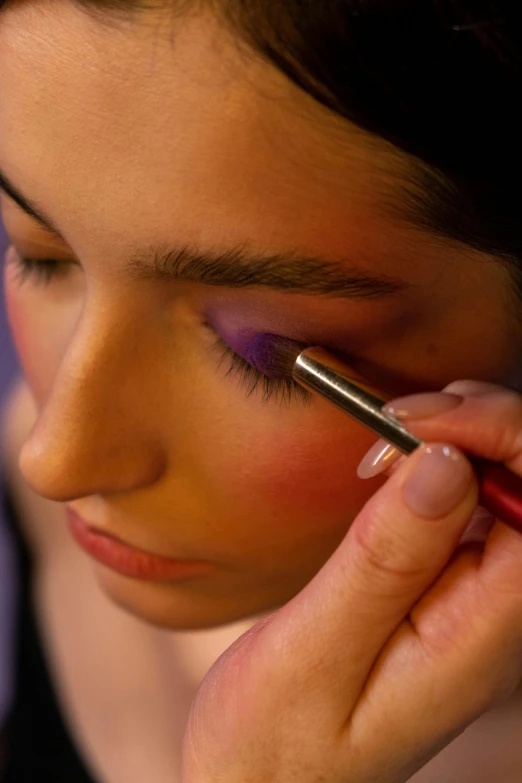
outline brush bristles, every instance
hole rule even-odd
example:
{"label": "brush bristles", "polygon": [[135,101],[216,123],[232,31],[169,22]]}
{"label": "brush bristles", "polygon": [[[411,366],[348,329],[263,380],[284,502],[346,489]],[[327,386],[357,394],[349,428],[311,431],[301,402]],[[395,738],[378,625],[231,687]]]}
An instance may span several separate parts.
{"label": "brush bristles", "polygon": [[247,346],[246,357],[247,361],[256,369],[268,377],[274,379],[291,379],[294,364],[298,356],[307,346],[291,339],[267,333],[256,335]]}

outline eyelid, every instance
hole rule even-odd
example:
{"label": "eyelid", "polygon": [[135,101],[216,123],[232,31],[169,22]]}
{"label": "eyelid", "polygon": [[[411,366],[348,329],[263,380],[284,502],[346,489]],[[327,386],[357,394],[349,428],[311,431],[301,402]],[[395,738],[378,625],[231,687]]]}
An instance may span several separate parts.
{"label": "eyelid", "polygon": [[65,260],[49,257],[41,258],[23,254],[17,250],[15,246],[11,244],[8,249],[5,255],[5,261],[6,265],[13,265],[20,285],[24,284],[26,280],[32,279],[34,284],[45,286],[49,284],[56,278],[65,277],[69,272],[71,266],[81,266],[76,260]]}
{"label": "eyelid", "polygon": [[218,335],[210,324],[205,324],[215,338],[214,347],[221,351],[218,367],[221,367],[226,360],[230,360],[230,364],[224,376],[226,378],[237,378],[240,386],[245,389],[247,398],[251,397],[256,391],[262,391],[262,402],[266,404],[271,401],[276,401],[283,405],[288,405],[293,402],[303,405],[307,405],[311,402],[313,395],[292,379],[273,379],[266,376],[249,364],[241,355],[237,353]]}

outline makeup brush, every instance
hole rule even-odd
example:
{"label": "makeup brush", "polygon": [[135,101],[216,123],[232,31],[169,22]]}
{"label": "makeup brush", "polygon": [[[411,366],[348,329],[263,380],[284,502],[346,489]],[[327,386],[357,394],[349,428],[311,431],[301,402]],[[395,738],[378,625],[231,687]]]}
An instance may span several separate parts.
{"label": "makeup brush", "polygon": [[[308,390],[324,398],[392,444],[404,454],[409,454],[424,443],[405,428],[400,421],[382,410],[386,401],[374,394],[372,388],[354,380],[347,365],[321,347],[309,347],[291,339],[269,334],[258,334],[247,344],[244,358],[257,370],[272,379],[292,379]],[[467,455],[477,474],[480,490],[479,503],[499,519],[518,531],[522,533],[522,479],[508,470],[504,465]]]}

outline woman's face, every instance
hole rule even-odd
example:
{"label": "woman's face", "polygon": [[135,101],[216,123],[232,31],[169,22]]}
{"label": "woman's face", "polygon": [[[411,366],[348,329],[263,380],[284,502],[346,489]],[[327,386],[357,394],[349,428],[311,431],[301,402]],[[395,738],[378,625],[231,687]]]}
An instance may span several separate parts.
{"label": "woman's face", "polygon": [[[0,15],[0,169],[54,229],[53,234],[4,193],[1,208],[11,244],[6,256],[5,275],[8,309],[16,344],[40,415],[21,453],[20,465],[27,482],[44,497],[67,503],[89,523],[147,551],[170,557],[211,561],[208,572],[174,583],[129,578],[93,561],[101,585],[116,602],[149,621],[174,627],[204,627],[259,614],[284,603],[312,577],[340,542],[354,517],[382,480],[359,481],[355,467],[376,437],[323,401],[283,397],[280,389],[254,388],[225,352],[220,339],[235,347],[240,335],[272,332],[337,351],[384,396],[440,388],[456,378],[471,377],[521,385],[506,273],[497,262],[419,231],[399,217],[406,166],[391,148],[330,115],[247,49],[240,50],[211,16],[152,13],[112,26],[61,0],[42,3],[14,0]],[[52,265],[21,280],[15,254],[61,261],[52,277]],[[169,252],[160,272],[152,264]]]}

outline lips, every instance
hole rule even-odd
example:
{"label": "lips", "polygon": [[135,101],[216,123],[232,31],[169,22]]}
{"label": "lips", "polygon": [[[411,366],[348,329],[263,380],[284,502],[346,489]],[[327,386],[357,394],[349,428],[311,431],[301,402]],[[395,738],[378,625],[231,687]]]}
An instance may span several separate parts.
{"label": "lips", "polygon": [[73,511],[67,507],[67,519],[69,528],[75,540],[80,547],[100,563],[125,576],[137,579],[162,582],[171,581],[178,581],[195,577],[208,571],[212,566],[210,562],[181,559],[175,560],[147,552],[127,544],[111,535],[98,530],[90,526]]}

